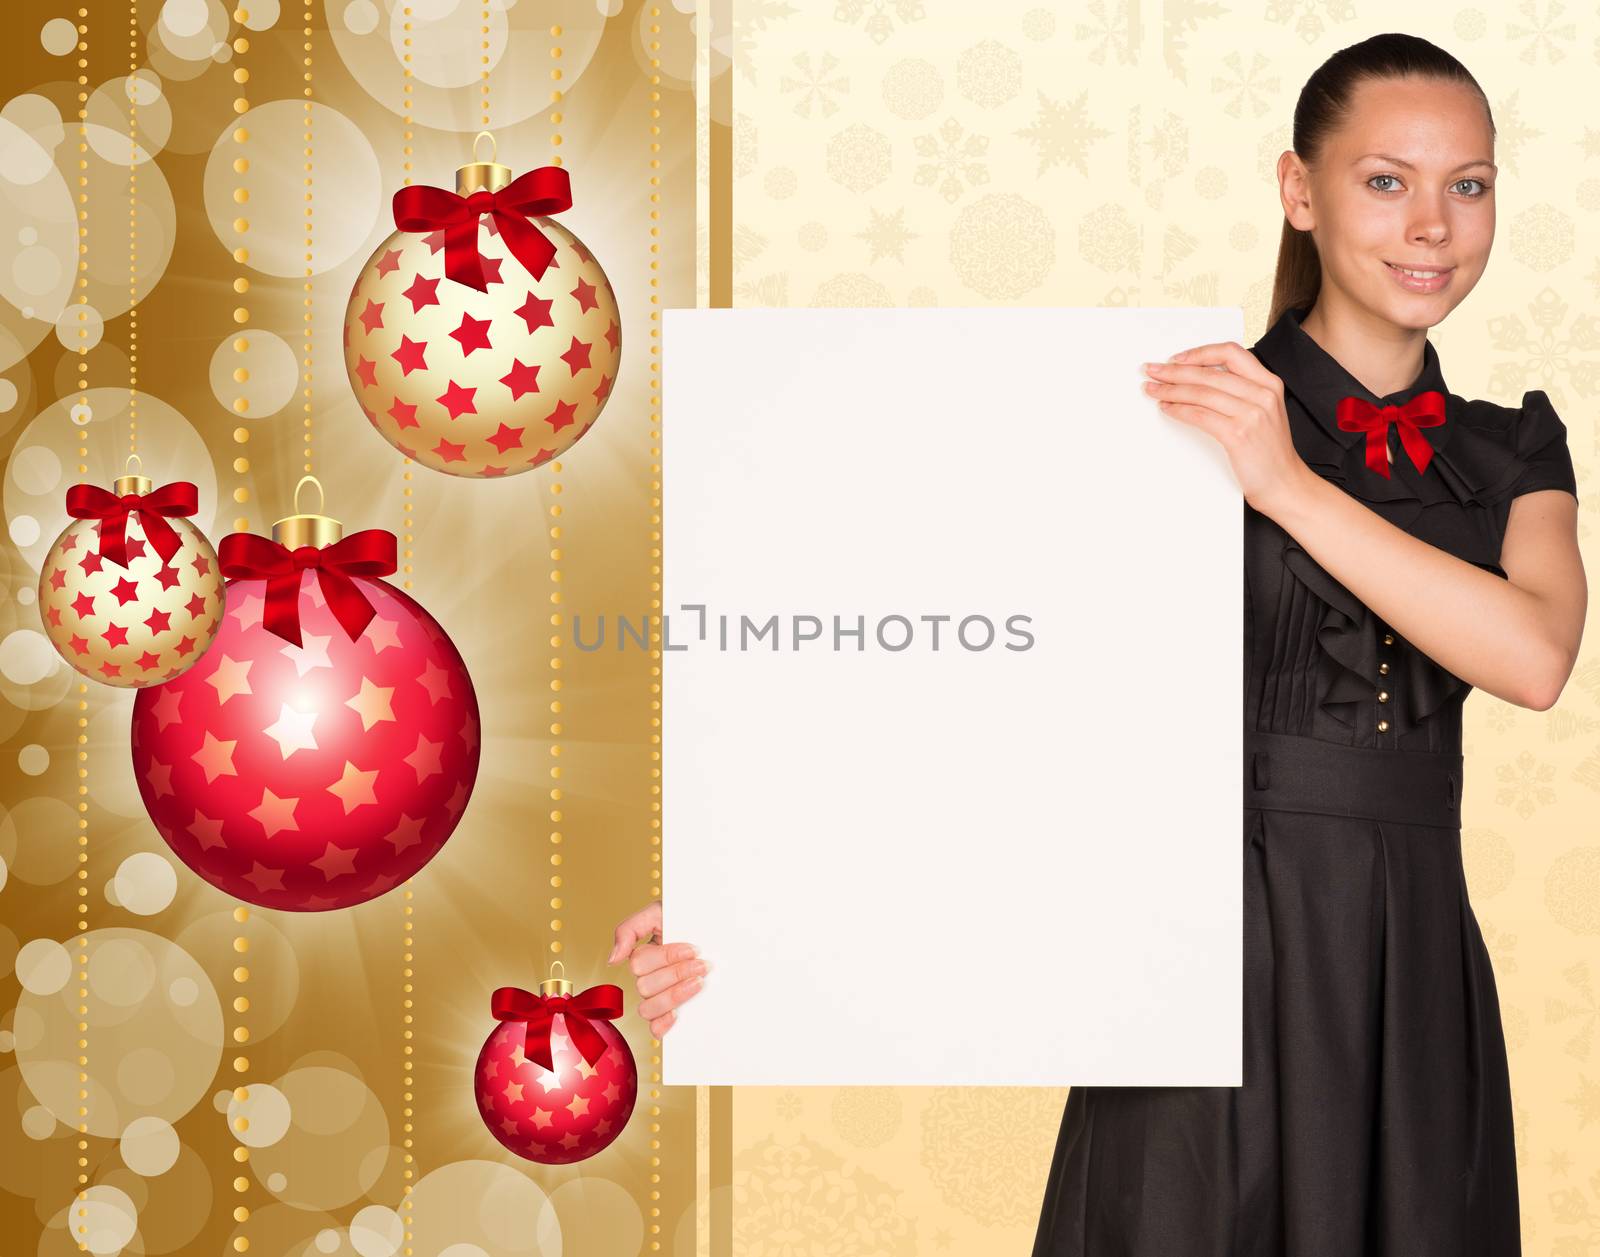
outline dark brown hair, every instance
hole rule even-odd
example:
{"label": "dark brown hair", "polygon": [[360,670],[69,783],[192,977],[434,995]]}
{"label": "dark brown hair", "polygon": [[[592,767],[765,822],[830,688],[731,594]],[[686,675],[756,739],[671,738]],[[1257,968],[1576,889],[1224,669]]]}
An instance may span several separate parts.
{"label": "dark brown hair", "polygon": [[[1454,56],[1425,39],[1402,33],[1381,33],[1336,52],[1312,73],[1299,94],[1293,117],[1292,150],[1309,166],[1317,162],[1327,136],[1343,121],[1350,108],[1354,88],[1365,80],[1398,78],[1413,75],[1468,84],[1482,100],[1493,136],[1494,124],[1488,101],[1476,80]],[[1286,218],[1283,224],[1267,326],[1273,326],[1286,309],[1311,305],[1321,289],[1321,262],[1311,234],[1294,228]]]}

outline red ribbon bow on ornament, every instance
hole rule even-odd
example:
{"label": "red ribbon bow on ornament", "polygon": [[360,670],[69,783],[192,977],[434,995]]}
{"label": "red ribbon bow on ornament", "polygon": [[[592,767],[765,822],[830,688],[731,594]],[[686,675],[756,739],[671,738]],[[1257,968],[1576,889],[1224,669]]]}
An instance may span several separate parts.
{"label": "red ribbon bow on ornament", "polygon": [[466,196],[438,187],[415,185],[398,189],[393,198],[394,221],[399,229],[410,232],[445,230],[445,273],[448,278],[481,291],[487,291],[477,244],[480,216],[490,213],[511,254],[536,280],[542,278],[555,254],[556,246],[528,217],[532,215],[551,215],[571,208],[570,176],[565,167],[549,166],[529,171],[494,193],[481,189]]}
{"label": "red ribbon bow on ornament", "polygon": [[170,561],[182,544],[182,539],[165,517],[188,517],[197,512],[197,486],[191,482],[179,481],[170,483],[145,494],[117,494],[93,484],[77,484],[70,487],[66,497],[67,512],[75,519],[100,519],[100,553],[115,565],[127,568],[126,524],[130,514],[138,513],[146,537],[165,563]]}
{"label": "red ribbon bow on ornament", "polygon": [[1419,473],[1425,472],[1434,451],[1420,432],[1420,428],[1442,425],[1446,417],[1446,395],[1436,390],[1430,390],[1417,395],[1402,405],[1377,406],[1359,397],[1349,396],[1340,399],[1337,406],[1337,426],[1343,431],[1366,431],[1366,462],[1369,469],[1388,479],[1391,475],[1387,454],[1387,431],[1391,421],[1398,427],[1402,444]]}
{"label": "red ribbon bow on ornament", "polygon": [[587,989],[576,996],[535,994],[517,987],[502,987],[493,991],[491,1007],[495,1020],[503,1022],[521,1021],[525,1026],[523,1056],[554,1072],[550,1035],[554,1015],[564,1015],[569,1036],[587,1062],[592,1066],[606,1049],[606,1041],[592,1023],[592,1019],[616,1020],[623,1012],[623,994],[619,985],[603,984]]}
{"label": "red ribbon bow on ornament", "polygon": [[379,577],[396,572],[396,537],[382,528],[355,532],[326,547],[300,546],[292,551],[277,541],[251,533],[234,533],[224,537],[218,549],[219,567],[225,579],[258,578],[266,579],[264,626],[295,646],[301,645],[299,603],[302,570],[315,569],[329,608],[352,641],[357,640],[375,613],[370,601],[353,581],[354,576]]}

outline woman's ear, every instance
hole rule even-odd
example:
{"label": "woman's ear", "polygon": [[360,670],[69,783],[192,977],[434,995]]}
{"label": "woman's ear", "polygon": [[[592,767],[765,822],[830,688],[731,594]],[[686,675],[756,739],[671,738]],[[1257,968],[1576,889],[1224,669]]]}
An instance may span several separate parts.
{"label": "woman's ear", "polygon": [[1314,217],[1311,205],[1309,172],[1300,157],[1292,150],[1285,150],[1278,159],[1277,172],[1280,186],[1280,198],[1287,221],[1297,230],[1310,231],[1314,226]]}

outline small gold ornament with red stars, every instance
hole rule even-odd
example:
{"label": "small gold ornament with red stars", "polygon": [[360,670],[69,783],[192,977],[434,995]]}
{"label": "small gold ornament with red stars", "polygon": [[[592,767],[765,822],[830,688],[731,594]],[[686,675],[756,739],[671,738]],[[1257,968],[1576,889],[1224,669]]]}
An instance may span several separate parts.
{"label": "small gold ornament with red stars", "polygon": [[392,200],[397,230],[381,243],[357,278],[344,319],[345,359],[350,382],[369,423],[397,449],[422,464],[453,475],[477,478],[514,475],[539,466],[564,453],[588,431],[612,394],[620,360],[621,325],[615,293],[599,263],[580,239],[549,216],[572,207],[569,176],[566,168],[547,165],[513,179],[511,168],[492,161],[468,163],[457,170],[456,192],[420,185],[401,188]]}
{"label": "small gold ornament with red stars", "polygon": [[44,630],[58,653],[81,674],[113,687],[136,688],[162,683],[183,673],[200,658],[217,634],[223,602],[224,580],[211,542],[188,518],[197,510],[197,487],[183,480],[156,488],[148,477],[132,473],[116,478],[113,492],[92,484],[76,484],[67,491],[67,511],[74,518],[53,544],[40,571],[39,603]]}

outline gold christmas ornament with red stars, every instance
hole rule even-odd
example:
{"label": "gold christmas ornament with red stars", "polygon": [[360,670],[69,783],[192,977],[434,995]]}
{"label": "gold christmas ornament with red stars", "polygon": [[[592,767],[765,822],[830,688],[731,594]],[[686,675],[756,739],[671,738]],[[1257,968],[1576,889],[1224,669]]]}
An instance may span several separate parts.
{"label": "gold christmas ornament with red stars", "polygon": [[616,296],[601,266],[583,242],[551,216],[572,206],[568,171],[561,166],[540,167],[513,179],[511,169],[493,160],[472,162],[457,169],[456,192],[419,185],[399,189],[392,201],[397,230],[380,245],[356,279],[344,321],[345,359],[350,383],[369,422],[398,450],[422,464],[453,475],[479,478],[523,473],[562,454],[587,432],[611,395],[620,362],[621,328]]}
{"label": "gold christmas ornament with red stars", "polygon": [[113,492],[92,484],[76,484],[67,491],[67,511],[74,518],[53,544],[40,571],[39,604],[44,630],[58,653],[81,674],[114,687],[137,688],[165,682],[183,673],[201,657],[218,633],[225,584],[210,540],[186,518],[197,510],[196,485],[182,480],[155,489],[150,478],[131,472],[115,479]]}

